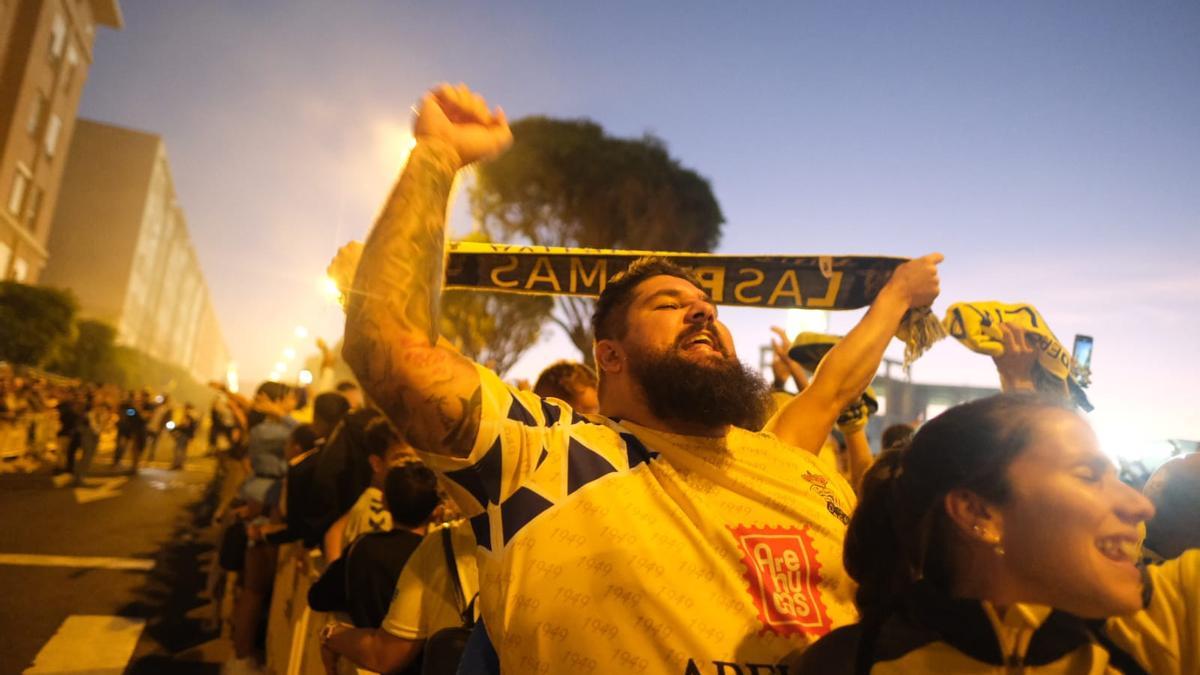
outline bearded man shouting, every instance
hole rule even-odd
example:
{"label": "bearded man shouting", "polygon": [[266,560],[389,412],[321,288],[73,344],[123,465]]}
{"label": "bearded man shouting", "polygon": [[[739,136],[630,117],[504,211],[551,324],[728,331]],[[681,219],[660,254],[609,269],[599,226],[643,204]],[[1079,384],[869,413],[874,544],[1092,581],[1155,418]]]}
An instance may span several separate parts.
{"label": "bearded man shouting", "polygon": [[344,355],[370,396],[437,472],[472,524],[480,567],[481,613],[504,672],[682,673],[782,673],[778,663],[831,629],[855,620],[852,582],[842,568],[842,540],[854,497],[850,486],[804,450],[820,447],[840,411],[866,389],[906,310],[929,305],[938,294],[937,254],[899,266],[859,325],[831,351],[809,387],[764,426],[766,383],[741,363],[713,302],[689,272],[661,259],[644,259],[607,285],[596,306],[594,355],[599,378],[600,415],[580,415],[564,403],[506,386],[494,373],[438,343],[437,314],[443,276],[443,246],[447,199],[455,173],[469,163],[496,155],[512,141],[505,117],[465,87],[442,86],[422,99],[414,131],[418,142],[362,253],[348,307]]}

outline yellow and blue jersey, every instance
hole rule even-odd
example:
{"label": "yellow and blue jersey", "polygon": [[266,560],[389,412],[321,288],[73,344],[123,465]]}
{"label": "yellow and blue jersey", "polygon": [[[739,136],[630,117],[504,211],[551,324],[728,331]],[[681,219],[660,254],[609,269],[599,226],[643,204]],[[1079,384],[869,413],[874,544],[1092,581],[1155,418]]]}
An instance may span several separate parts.
{"label": "yellow and blue jersey", "polygon": [[476,540],[480,571],[481,611],[505,672],[717,673],[722,664],[759,665],[762,673],[834,628],[857,620],[852,600],[854,586],[842,567],[842,541],[855,496],[846,481],[808,452],[780,442],[773,435],[734,428],[722,438],[684,437],[601,416],[582,416],[557,399],[543,399],[507,386],[489,370],[476,366],[482,386],[482,420],[476,443],[467,458],[423,454],[470,521]]}

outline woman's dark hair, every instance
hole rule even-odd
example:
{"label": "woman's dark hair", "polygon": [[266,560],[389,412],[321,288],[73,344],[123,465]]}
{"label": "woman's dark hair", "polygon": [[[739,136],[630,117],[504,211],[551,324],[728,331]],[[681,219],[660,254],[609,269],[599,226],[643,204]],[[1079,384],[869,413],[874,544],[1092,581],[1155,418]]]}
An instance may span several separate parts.
{"label": "woman's dark hair", "polygon": [[430,517],[440,502],[436,477],[425,465],[417,461],[413,461],[391,468],[385,477],[383,490],[389,511],[394,521],[408,527],[418,527]]}
{"label": "woman's dark hair", "polygon": [[301,450],[306,452],[315,448],[319,438],[312,426],[308,424],[297,426],[290,434],[290,440],[298,446]]}
{"label": "woman's dark hair", "polygon": [[950,554],[951,523],[944,509],[944,496],[954,489],[966,489],[993,503],[1003,504],[1011,494],[1006,472],[1012,462],[1033,438],[1036,413],[1049,409],[1067,410],[1062,405],[1031,394],[1003,394],[955,406],[922,426],[908,445],[885,451],[863,478],[860,502],[850,522],[844,546],[844,568],[860,584],[855,599],[862,615],[887,610],[887,604],[919,579],[925,579],[947,591],[952,581]]}

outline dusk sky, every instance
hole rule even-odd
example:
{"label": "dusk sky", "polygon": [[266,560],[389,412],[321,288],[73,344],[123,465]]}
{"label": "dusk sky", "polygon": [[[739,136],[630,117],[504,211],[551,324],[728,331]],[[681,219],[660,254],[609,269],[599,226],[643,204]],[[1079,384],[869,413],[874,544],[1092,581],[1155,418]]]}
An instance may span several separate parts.
{"label": "dusk sky", "polygon": [[[515,118],[530,114],[591,118],[617,135],[657,134],[683,163],[709,178],[727,219],[721,253],[945,255],[938,314],[954,301],[992,300],[1033,302],[1068,348],[1075,332],[1095,335],[1093,419],[1109,451],[1130,454],[1143,439],[1200,438],[1196,401],[1200,228],[1200,3],[1060,2],[780,3],[356,2],[121,0],[126,27],[100,32],[80,115],[163,135],[183,209],[226,337],[247,387],[265,377],[286,345],[310,352],[292,333],[301,324],[333,342],[341,335],[341,311],[319,295],[318,281],[339,244],[364,237],[398,170],[410,105],[439,81],[466,82]],[[992,362],[948,339],[915,365],[914,380],[994,385]],[[755,362],[772,325],[786,320],[779,310],[723,309],[744,360]],[[531,378],[552,359],[578,354],[550,328],[548,338],[508,375]],[[861,312],[835,316],[833,329],[846,331]],[[459,208],[456,229],[469,228]]]}

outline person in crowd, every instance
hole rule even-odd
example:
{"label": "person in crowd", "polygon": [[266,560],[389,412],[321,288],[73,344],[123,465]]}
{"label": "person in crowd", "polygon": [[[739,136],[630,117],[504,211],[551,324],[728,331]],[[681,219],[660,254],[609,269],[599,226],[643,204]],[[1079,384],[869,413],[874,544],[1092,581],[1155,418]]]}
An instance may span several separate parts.
{"label": "person in crowd", "polygon": [[[478,592],[478,570],[475,555],[475,538],[468,519],[459,519],[427,534],[406,563],[398,578],[385,617],[378,628],[347,628],[338,626],[323,633],[323,656],[328,670],[342,656],[359,667],[381,673],[419,673],[422,666],[422,649],[427,639],[439,631],[464,625],[464,615]],[[461,603],[452,580],[452,573],[457,573],[462,591]],[[444,540],[447,535],[451,540],[452,560],[447,557]]]}
{"label": "person in crowd", "polygon": [[218,479],[217,500],[213,518],[214,523],[220,523],[238,496],[243,483],[250,473],[247,459],[248,415],[250,403],[241,397],[229,392],[224,383],[212,382],[208,385],[217,391],[213,410],[216,414],[212,424],[219,427],[215,437]]}
{"label": "person in crowd", "polygon": [[188,448],[198,429],[198,423],[192,403],[185,403],[176,418],[172,420],[171,436],[174,444],[173,460],[171,470],[179,470],[183,468],[187,455]]}
{"label": "person in crowd", "polygon": [[82,484],[89,471],[98,449],[101,438],[106,434],[115,431],[116,415],[113,405],[107,400],[103,394],[97,394],[92,397],[86,413],[80,423],[80,447],[82,451],[82,458],[74,464],[74,479],[76,484]]}
{"label": "person in crowd", "polygon": [[563,360],[550,365],[539,374],[533,387],[533,392],[543,398],[557,398],[565,402],[574,410],[582,414],[597,414],[599,410],[597,387],[598,381],[594,370],[582,363]]}
{"label": "person in crowd", "polygon": [[1157,562],[1178,557],[1186,550],[1200,548],[1200,452],[1170,459],[1162,465],[1150,476],[1143,489],[1143,493],[1155,505],[1155,516],[1147,522],[1144,552],[1151,561]]}
{"label": "person in crowd", "polygon": [[117,434],[112,463],[113,467],[118,466],[125,453],[132,434],[132,425],[127,411],[134,409],[136,414],[134,392],[128,391],[125,396],[120,402],[117,409],[118,419],[116,424]]}
{"label": "person in crowd", "polygon": [[328,438],[333,431],[342,420],[353,408],[350,402],[343,394],[336,392],[324,392],[314,397],[312,425],[319,440]]}
{"label": "person in crowd", "polygon": [[906,446],[910,443],[915,431],[913,425],[902,423],[891,425],[884,429],[881,435],[881,452]]}
{"label": "person in crowd", "polygon": [[63,469],[66,473],[74,474],[76,459],[82,444],[82,438],[80,426],[83,422],[84,417],[81,402],[79,398],[80,392],[74,389],[63,390],[56,407],[59,420],[59,429],[57,433],[57,448],[59,452],[65,459],[65,465]]}
{"label": "person in crowd", "polygon": [[209,415],[210,419],[208,441],[208,453],[216,455],[229,452],[235,443],[235,437],[238,427],[236,419],[226,396],[218,394],[213,400]]}
{"label": "person in crowd", "polygon": [[287,470],[284,448],[288,437],[298,424],[290,415],[297,401],[294,391],[286,385],[276,382],[264,382],[257,390],[247,418],[250,425],[247,444],[247,454],[253,475],[246,480],[241,489],[242,497],[254,503],[260,511],[266,511],[277,504],[280,495],[281,481]]}
{"label": "person in crowd", "polygon": [[[842,475],[857,491],[862,477],[873,461],[873,457],[866,434],[866,429],[869,418],[878,407],[872,392],[868,389],[863,395],[844,410],[838,417],[835,431],[828,436],[820,447],[812,449],[820,460],[828,467]],[[772,398],[776,408],[782,408],[794,396],[786,390],[787,380],[793,380],[798,392],[802,392],[810,385],[810,378],[805,366],[792,357],[789,349],[792,344],[783,328],[772,325],[771,329],[775,336],[770,342],[774,356],[771,366],[773,378]],[[835,344],[838,338],[830,336]]]}
{"label": "person in crowd", "polygon": [[1028,393],[1004,394],[956,406],[922,426],[909,446],[884,453],[865,478],[861,503],[852,518],[845,544],[845,567],[859,585],[855,596],[861,623],[837,629],[803,654],[788,672],[801,674],[1019,671],[1056,673],[1149,672],[1159,674],[1200,672],[1200,551],[1143,573],[1137,568],[1139,525],[1155,514],[1151,502],[1121,481],[1085,420],[1062,404]]}
{"label": "person in crowd", "polygon": [[118,411],[118,439],[113,458],[113,467],[119,466],[124,453],[128,449],[131,463],[129,473],[136,473],[147,442],[149,418],[153,411],[148,404],[149,393],[144,391],[133,391],[123,400]]}
{"label": "person in crowd", "polygon": [[538,672],[580,662],[599,672],[683,673],[724,663],[766,669],[831,629],[854,620],[852,583],[841,568],[841,540],[855,498],[848,484],[800,449],[822,444],[842,409],[860,396],[877,370],[885,348],[909,309],[928,306],[938,294],[937,254],[899,265],[859,324],[830,353],[808,387],[764,426],[769,385],[741,361],[708,293],[690,272],[662,259],[642,259],[605,287],[593,315],[600,415],[583,418],[566,405],[506,386],[494,373],[438,343],[437,322],[446,204],[456,170],[502,151],[512,137],[504,118],[466,88],[442,87],[423,98],[415,126],[416,146],[363,251],[349,299],[343,355],[366,392],[440,476],[472,525],[479,548],[482,615],[505,672]]}
{"label": "person in crowd", "polygon": [[159,441],[164,433],[170,431],[167,427],[168,422],[173,422],[172,417],[175,405],[169,394],[161,394],[152,400],[152,410],[147,428],[147,446],[150,456],[150,461],[155,460]]}
{"label": "person in crowd", "polygon": [[358,537],[371,532],[385,532],[391,530],[393,524],[389,512],[385,506],[384,482],[390,468],[405,461],[413,461],[412,450],[383,417],[377,417],[367,428],[365,438],[365,448],[372,471],[371,484],[364,489],[352,507],[335,522],[327,531],[324,538],[324,548],[327,561],[337,560]]}
{"label": "person in crowd", "polygon": [[241,509],[248,540],[243,569],[238,579],[242,589],[234,604],[231,634],[234,656],[226,665],[227,673],[253,672],[255,639],[274,579],[278,547],[261,541],[265,527],[271,524],[282,496],[283,482],[288,466],[286,457],[289,440],[299,424],[289,415],[297,404],[297,395],[289,386],[268,380],[259,386],[252,401],[247,401],[249,429],[247,441],[247,456],[253,474],[243,483],[240,494],[245,503]]}
{"label": "person in crowd", "polygon": [[387,531],[366,532],[355,540],[344,556],[331,563],[310,590],[308,600],[310,608],[319,611],[348,613],[357,628],[377,628],[385,617],[401,571],[424,537],[431,518],[440,502],[435,475],[419,462],[410,462],[388,470],[383,485],[390,521],[395,525]]}
{"label": "person in crowd", "polygon": [[363,408],[363,399],[361,390],[355,383],[346,380],[337,383],[335,387],[335,391],[345,397],[349,403],[351,410],[357,410]]}

